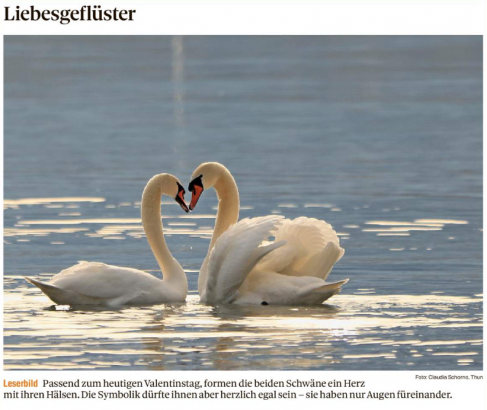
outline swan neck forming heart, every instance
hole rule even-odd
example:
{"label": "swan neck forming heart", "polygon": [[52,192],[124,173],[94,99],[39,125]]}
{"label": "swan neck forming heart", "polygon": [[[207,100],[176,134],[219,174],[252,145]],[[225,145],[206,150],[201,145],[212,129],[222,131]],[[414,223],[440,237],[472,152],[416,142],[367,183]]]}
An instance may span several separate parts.
{"label": "swan neck forming heart", "polygon": [[236,182],[230,172],[225,168],[223,168],[217,181],[214,186],[219,202],[214,232],[211,241],[209,250],[211,251],[217,239],[232,225],[238,222],[240,204],[239,199],[239,194]]}
{"label": "swan neck forming heart", "polygon": [[146,235],[147,240],[162,272],[165,284],[180,289],[187,289],[187,279],[183,269],[172,255],[167,246],[163,233],[163,227],[161,217],[161,196],[165,194],[164,175],[159,175],[150,180],[145,189],[142,196],[141,209],[142,224]]}

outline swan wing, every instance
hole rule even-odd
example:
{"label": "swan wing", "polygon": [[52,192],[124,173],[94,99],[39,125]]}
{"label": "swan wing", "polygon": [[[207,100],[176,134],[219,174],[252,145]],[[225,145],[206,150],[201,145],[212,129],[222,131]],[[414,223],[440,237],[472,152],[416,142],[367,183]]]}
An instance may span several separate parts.
{"label": "swan wing", "polygon": [[258,268],[270,270],[291,276],[308,276],[326,279],[335,263],[344,255],[344,249],[340,247],[339,239],[332,226],[324,221],[313,218],[302,217],[292,220],[286,220],[278,226],[276,230],[273,234],[276,241],[286,241],[286,245],[264,258]]}
{"label": "swan wing", "polygon": [[275,215],[242,220],[232,226],[219,237],[208,258],[206,290],[205,302],[209,304],[226,303],[232,303],[238,295],[238,290],[248,275],[260,260],[271,252],[284,245],[285,241],[278,241],[263,245],[263,241],[273,234],[283,217]]}

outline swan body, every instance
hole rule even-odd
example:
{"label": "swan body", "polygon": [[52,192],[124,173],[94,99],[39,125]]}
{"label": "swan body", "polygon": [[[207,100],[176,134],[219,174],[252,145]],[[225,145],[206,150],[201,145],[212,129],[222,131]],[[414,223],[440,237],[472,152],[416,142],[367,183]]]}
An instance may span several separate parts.
{"label": "swan body", "polygon": [[[340,246],[338,237],[332,227],[325,222],[312,218],[301,217],[294,220],[288,220],[276,215],[241,220],[237,222],[239,205],[238,190],[235,182],[229,171],[223,165],[216,163],[206,163],[199,166],[193,174],[192,182],[189,188],[193,193],[190,209],[194,208],[201,193],[209,187],[215,187],[219,201],[219,205],[216,224],[209,251],[200,271],[199,280],[199,291],[202,303],[210,304],[315,305],[320,304],[339,292],[348,279],[335,282],[325,282],[335,263],[343,256],[344,251]],[[275,237],[275,241],[267,241],[271,237]]]}
{"label": "swan body", "polygon": [[163,281],[143,271],[130,268],[104,264],[105,263],[80,261],[78,264],[64,270],[55,276],[47,283],[30,278],[25,278],[31,283],[40,288],[55,303],[63,305],[96,305],[117,306],[127,304],[135,305],[154,304],[165,302],[179,302],[185,299],[177,289],[172,289],[168,286],[163,286]]}
{"label": "swan body", "polygon": [[184,190],[179,182],[174,176],[167,174],[159,174],[152,178],[148,183],[143,193],[141,209],[142,221],[149,244],[163,273],[163,281],[143,271],[125,267],[120,267],[97,262],[90,262],[82,261],[75,265],[62,271],[56,275],[48,282],[44,282],[31,278],[26,278],[30,283],[38,287],[56,304],[120,306],[125,304],[136,305],[147,305],[165,303],[184,302],[187,294],[188,283],[185,273],[180,265],[171,255],[164,240],[161,219],[161,194],[173,197],[187,211],[184,201]]}

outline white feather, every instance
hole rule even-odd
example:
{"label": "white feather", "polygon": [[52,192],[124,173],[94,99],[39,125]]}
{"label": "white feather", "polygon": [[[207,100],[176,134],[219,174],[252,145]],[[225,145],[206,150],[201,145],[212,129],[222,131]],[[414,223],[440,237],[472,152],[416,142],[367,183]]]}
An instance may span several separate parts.
{"label": "white feather", "polygon": [[48,282],[43,282],[26,278],[31,283],[38,287],[52,300],[58,304],[81,305],[99,305],[116,306],[126,304],[149,304],[160,303],[172,300],[170,291],[165,287],[160,287],[163,281],[145,272],[130,268],[115,266],[97,262],[88,262],[82,261],[75,265],[62,271]]}
{"label": "white feather", "polygon": [[276,241],[286,240],[286,245],[274,253],[267,256],[259,265],[261,269],[274,271],[291,276],[311,276],[326,279],[334,264],[340,260],[344,253],[344,249],[340,247],[339,239],[331,225],[324,221],[305,217],[300,217],[294,220],[285,220],[278,228],[274,234]]}
{"label": "white feather", "polygon": [[208,263],[208,274],[206,286],[206,296],[204,302],[211,304],[224,303],[232,303],[236,297],[236,292],[258,262],[267,254],[285,244],[285,242],[277,242],[267,245],[262,245],[263,241],[271,235],[271,231],[276,228],[282,218],[281,216],[268,216],[259,218],[245,219],[232,226],[220,236],[209,256]]}
{"label": "white feather", "polygon": [[[209,252],[201,268],[198,283],[201,300],[205,303],[213,305],[221,303],[300,305],[319,304],[340,291],[341,287],[348,279],[332,283],[324,282],[333,266],[344,254],[335,231],[328,223],[312,218],[301,217],[294,220],[285,220],[280,216],[273,215],[264,217],[243,220],[237,223],[239,207],[239,195],[235,180],[229,171],[220,163],[203,163],[193,172],[193,176],[198,175],[206,189],[214,187],[219,199],[219,208]],[[275,240],[267,241],[273,235]]]}
{"label": "white feather", "polygon": [[187,294],[187,278],[181,266],[171,255],[164,240],[161,219],[161,195],[165,194],[174,198],[177,194],[179,187],[179,182],[174,176],[167,174],[160,174],[153,177],[148,183],[143,193],[141,210],[144,229],[150,246],[163,272],[165,279],[161,280],[145,272],[127,267],[120,267],[97,262],[90,262],[82,261],[75,265],[62,271],[56,275],[47,283],[30,278],[26,278],[30,283],[38,287],[53,301],[58,304],[79,305],[101,305],[116,306],[126,304],[146,305],[164,303],[183,302]]}

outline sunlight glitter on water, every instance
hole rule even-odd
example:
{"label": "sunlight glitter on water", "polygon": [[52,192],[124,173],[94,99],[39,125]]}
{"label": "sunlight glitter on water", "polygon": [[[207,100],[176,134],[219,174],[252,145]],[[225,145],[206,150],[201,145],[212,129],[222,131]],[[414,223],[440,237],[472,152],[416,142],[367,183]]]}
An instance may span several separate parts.
{"label": "sunlight glitter on water", "polygon": [[35,205],[57,203],[61,203],[84,202],[91,202],[95,203],[100,202],[104,202],[106,198],[92,197],[66,197],[62,198],[25,198],[13,200],[11,199],[4,199],[4,209],[8,208],[12,208],[16,209],[20,206],[25,205]]}
{"label": "sunlight glitter on water", "polygon": [[390,226],[416,226],[420,225],[421,226],[442,227],[444,226],[444,224],[436,223],[418,223],[414,222],[394,221],[368,221],[364,223],[368,225]]}
{"label": "sunlight glitter on water", "polygon": [[52,228],[48,229],[44,228],[43,229],[21,228],[4,228],[4,237],[21,236],[30,236],[28,235],[37,236],[48,236],[49,234],[58,233],[66,234],[79,232],[90,231],[86,228]]}
{"label": "sunlight glitter on water", "polygon": [[[19,220],[16,228],[5,228],[5,236],[44,236],[52,234],[65,234],[79,232],[90,231],[90,228],[71,229],[67,228],[57,229],[27,229],[23,226],[48,225],[88,225],[105,224],[103,228],[84,234],[91,238],[122,239],[124,234],[137,238],[144,237],[140,218],[82,218],[82,212],[68,213],[60,213],[60,216],[80,216],[80,218],[46,219],[31,220],[33,219]],[[372,233],[382,237],[407,237],[414,231],[441,231],[446,224],[459,225],[469,223],[464,220],[442,219],[417,219],[413,222],[403,221],[371,220],[363,223],[367,225],[377,226],[377,228],[362,228],[361,232]],[[164,215],[162,219],[170,219],[165,224],[165,232],[169,235],[187,235],[191,237],[197,237],[206,238],[211,235],[210,227],[197,228],[197,222],[173,222],[174,220],[195,219],[215,219],[215,214],[196,214],[192,213],[179,215]],[[19,205],[37,205],[52,206],[48,204],[71,203],[65,207],[76,206],[72,202],[105,202],[105,198],[91,197],[67,197],[63,198],[29,198],[5,201],[5,208],[18,209]],[[304,208],[328,208],[335,211],[340,209],[331,204],[324,203],[304,203]],[[281,203],[276,206],[282,209],[291,209],[296,208],[300,205],[293,203]],[[350,239],[350,232],[339,232],[338,235],[344,239]],[[343,228],[360,228],[360,225],[348,224]],[[164,205],[175,204],[173,200],[164,200]],[[131,207],[131,203],[127,202],[117,205]],[[133,208],[140,206],[140,202],[134,202]],[[251,211],[253,207],[241,207]],[[272,213],[282,213],[278,209]],[[400,248],[390,248],[395,251]]]}
{"label": "sunlight glitter on water", "polygon": [[304,206],[304,208],[333,208],[334,206],[333,204],[325,203],[319,204],[321,203],[305,203]]}
{"label": "sunlight glitter on water", "polygon": [[[113,224],[126,223],[141,224],[142,220],[139,218],[97,218],[95,219],[73,219],[51,220],[23,220],[19,222],[19,225],[68,225],[91,224]],[[162,217],[163,219],[167,219],[171,218],[176,219],[214,219],[216,215],[201,215],[196,214],[192,215],[180,215],[182,216],[164,215]]]}
{"label": "sunlight glitter on water", "polygon": [[443,219],[442,219],[419,219],[414,221],[419,224],[427,223],[427,224],[431,223],[448,224],[455,224],[464,225],[469,223],[468,221],[464,220]]}
{"label": "sunlight glitter on water", "polygon": [[[482,327],[481,319],[473,315],[466,319],[461,312],[452,314],[448,307],[455,306],[481,312],[481,299],[477,298],[432,295],[422,296],[400,295],[338,295],[331,300],[331,304],[315,307],[263,306],[230,306],[210,307],[198,304],[198,296],[189,296],[186,304],[145,307],[125,307],[120,309],[51,307],[51,302],[36,288],[31,287],[21,278],[10,276],[5,279],[5,345],[4,357],[6,369],[21,369],[33,363],[39,370],[55,367],[61,362],[65,369],[96,368],[118,369],[138,368],[193,369],[215,368],[215,361],[219,362],[222,369],[238,369],[285,368],[293,362],[293,368],[310,369],[327,368],[331,359],[335,369],[348,369],[365,360],[383,358],[391,363],[380,362],[380,367],[396,367],[406,362],[413,362],[413,368],[424,369],[432,359],[454,357],[454,361],[445,362],[450,370],[460,365],[482,368],[482,340],[469,336],[468,328]],[[462,338],[442,339],[421,336],[426,328],[440,328],[458,322],[465,325]],[[418,311],[428,311],[428,315],[418,315]],[[401,348],[414,345],[414,349]]]}
{"label": "sunlight glitter on water", "polygon": [[419,231],[439,231],[443,229],[439,228],[427,227],[412,226],[410,227],[396,227],[379,229],[379,228],[362,229],[363,232],[400,232]]}
{"label": "sunlight glitter on water", "polygon": [[[461,354],[481,350],[482,342],[476,335],[482,327],[481,316],[475,315],[463,316],[465,311],[480,312],[481,297],[465,298],[435,294],[423,296],[413,295],[379,295],[374,287],[363,286],[349,294],[335,296],[328,305],[316,307],[260,307],[228,306],[212,308],[198,304],[198,298],[192,290],[187,304],[178,306],[128,307],[117,310],[89,309],[72,309],[66,306],[52,308],[49,299],[18,276],[5,277],[5,367],[12,369],[22,369],[32,362],[41,368],[86,369],[160,368],[171,369],[193,368],[198,369],[271,369],[286,368],[319,369],[332,367],[338,369],[356,369],[356,365],[395,369],[403,367],[426,368],[430,363],[450,369],[457,367],[480,368],[482,355]],[[5,235],[21,246],[29,246],[29,241],[47,236],[48,246],[67,249],[73,234],[88,237],[90,241],[110,240],[118,244],[145,237],[137,204],[120,203],[114,206],[111,217],[93,217],[93,208],[86,208],[57,220],[47,213],[42,218],[24,217],[19,208],[13,208],[7,212],[19,212],[14,224],[5,228]],[[356,221],[341,225],[345,231],[336,233],[343,240],[371,233],[403,241],[415,231],[439,232],[448,224],[445,220],[385,221]],[[192,214],[163,215],[164,231],[168,238],[176,237],[204,239],[203,250],[212,234],[214,214]],[[276,206],[284,213],[295,211],[294,203],[281,203]],[[449,340],[436,338],[433,329],[448,329]],[[409,248],[398,243],[386,248],[398,254]],[[333,208],[332,204],[307,204],[310,209]],[[188,275],[197,275],[198,269],[185,268]],[[414,353],[400,347],[415,346]],[[52,277],[50,273],[41,275],[44,281]],[[121,217],[112,217],[122,212],[121,205],[126,209]],[[56,340],[56,352],[52,346],[52,339]],[[374,352],[369,352],[367,346],[374,346]],[[134,209],[138,217],[124,217],[134,214]],[[44,207],[42,202],[33,206]]]}

